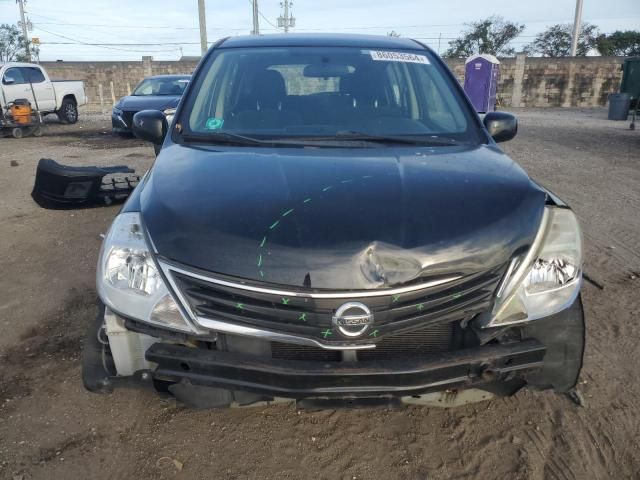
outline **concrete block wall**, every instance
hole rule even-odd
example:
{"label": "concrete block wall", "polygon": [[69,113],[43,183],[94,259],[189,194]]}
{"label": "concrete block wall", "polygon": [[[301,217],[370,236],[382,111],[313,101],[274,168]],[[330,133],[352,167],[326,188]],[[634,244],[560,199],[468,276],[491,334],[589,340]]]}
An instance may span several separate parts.
{"label": "concrete block wall", "polygon": [[198,61],[153,61],[151,57],[143,57],[142,61],[129,61],[107,62],[100,61],[72,62],[42,62],[41,64],[55,81],[69,79],[85,81],[85,90],[88,97],[90,106],[99,110],[101,103],[104,110],[109,110],[115,101],[121,97],[129,94],[144,77],[152,75],[165,74],[191,74],[196,66]]}
{"label": "concrete block wall", "polygon": [[568,59],[527,58],[525,64],[522,85],[522,93],[521,106],[584,107],[590,107],[607,104],[608,93],[614,93],[618,91],[621,82],[623,57],[579,57],[565,61]]}
{"label": "concrete block wall", "polygon": [[[606,57],[546,58],[518,56],[514,58],[502,58],[497,98],[499,107],[593,107],[606,105],[608,94],[617,92],[621,81],[623,57]],[[150,57],[142,57],[142,61],[130,61],[42,62],[52,79],[83,79],[91,107],[108,111],[115,100],[127,94],[146,76],[155,74],[192,73],[197,64],[197,60],[169,61],[155,61]],[[464,59],[445,59],[447,64],[460,82],[464,82]]]}

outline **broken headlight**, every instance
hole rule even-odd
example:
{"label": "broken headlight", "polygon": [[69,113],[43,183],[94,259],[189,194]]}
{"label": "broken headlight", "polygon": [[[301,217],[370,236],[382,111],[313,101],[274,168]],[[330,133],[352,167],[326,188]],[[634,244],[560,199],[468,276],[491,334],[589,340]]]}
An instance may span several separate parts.
{"label": "broken headlight", "polygon": [[498,291],[496,300],[490,321],[484,326],[492,327],[534,320],[552,315],[570,306],[578,295],[582,277],[582,241],[580,228],[575,214],[569,209],[553,207],[546,207],[539,231],[529,252],[524,258],[513,260]]}
{"label": "broken headlight", "polygon": [[168,290],[146,243],[139,213],[126,212],[116,217],[102,245],[97,268],[97,287],[100,298],[112,310],[126,317],[184,331],[191,331],[190,325],[186,320],[172,295]]}

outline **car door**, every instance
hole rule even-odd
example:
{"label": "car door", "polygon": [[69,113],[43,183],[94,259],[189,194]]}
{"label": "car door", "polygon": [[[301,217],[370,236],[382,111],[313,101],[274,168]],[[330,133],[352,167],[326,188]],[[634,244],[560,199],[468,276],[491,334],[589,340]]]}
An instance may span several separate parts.
{"label": "car door", "polygon": [[[53,112],[56,108],[56,101],[54,88],[52,83],[46,79],[42,71],[39,67],[33,66],[35,67],[21,67],[22,74],[30,89],[33,87],[33,92],[37,101],[36,103],[32,103],[33,107],[38,109],[42,112]],[[31,85],[28,84],[30,80]]]}
{"label": "car door", "polygon": [[2,88],[4,96],[4,99],[7,103],[15,101],[17,99],[27,99],[33,104],[33,96],[30,88],[22,73],[22,69],[18,67],[11,67],[6,70],[2,79]]}

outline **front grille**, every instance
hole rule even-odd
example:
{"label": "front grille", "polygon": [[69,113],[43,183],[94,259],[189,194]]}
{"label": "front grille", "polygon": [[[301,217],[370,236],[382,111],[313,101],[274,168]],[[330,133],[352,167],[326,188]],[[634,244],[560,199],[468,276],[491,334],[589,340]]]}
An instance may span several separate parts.
{"label": "front grille", "polygon": [[342,352],[339,350],[329,350],[318,347],[285,343],[277,342],[271,342],[271,349],[272,357],[276,359],[308,361],[335,362],[342,360]]}
{"label": "front grille", "polygon": [[375,349],[371,349],[361,350],[357,352],[358,360],[383,360],[401,358],[412,358],[451,350],[457,347],[454,334],[456,327],[460,324],[457,322],[447,322],[433,325],[429,327],[415,330],[385,337],[377,344]]}
{"label": "front grille", "polygon": [[[250,327],[309,338],[330,345],[338,345],[381,342],[387,335],[409,332],[424,327],[469,317],[486,310],[490,307],[493,294],[504,271],[504,266],[466,276],[435,286],[429,286],[398,295],[386,294],[382,289],[377,296],[358,296],[358,292],[339,298],[318,298],[310,295],[329,292],[319,290],[286,288],[292,295],[275,293],[272,289],[283,290],[275,286],[248,282],[220,275],[197,278],[182,270],[178,272],[169,266],[174,280],[186,299],[192,311],[198,316]],[[351,300],[366,304],[374,315],[373,325],[360,337],[355,339],[343,337],[332,325],[332,316],[341,305]]]}
{"label": "front grille", "polygon": [[[376,360],[386,360],[418,357],[453,350],[460,346],[461,337],[454,335],[458,326],[458,322],[446,322],[408,332],[386,336],[379,341],[374,349],[365,349],[356,351],[356,356],[359,361]],[[271,342],[272,357],[277,359],[326,362],[339,361],[343,360],[342,351],[324,349],[320,347],[306,346],[277,342]]]}

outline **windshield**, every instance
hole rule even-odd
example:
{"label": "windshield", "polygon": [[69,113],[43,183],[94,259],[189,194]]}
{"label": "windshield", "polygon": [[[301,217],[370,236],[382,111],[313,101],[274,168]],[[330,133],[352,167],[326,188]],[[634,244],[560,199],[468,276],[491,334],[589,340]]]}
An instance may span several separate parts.
{"label": "windshield", "polygon": [[148,78],[143,80],[135,89],[131,95],[138,96],[159,95],[178,96],[182,95],[189,81],[188,77],[180,78]]}
{"label": "windshield", "polygon": [[367,49],[340,47],[279,47],[275,48],[251,48],[221,49],[209,58],[185,107],[182,121],[183,133],[191,137],[227,138],[240,135],[251,139],[314,138],[378,140],[392,136],[396,139],[417,138],[445,139],[465,142],[480,141],[477,125],[440,64],[426,50],[406,51],[378,51]]}

